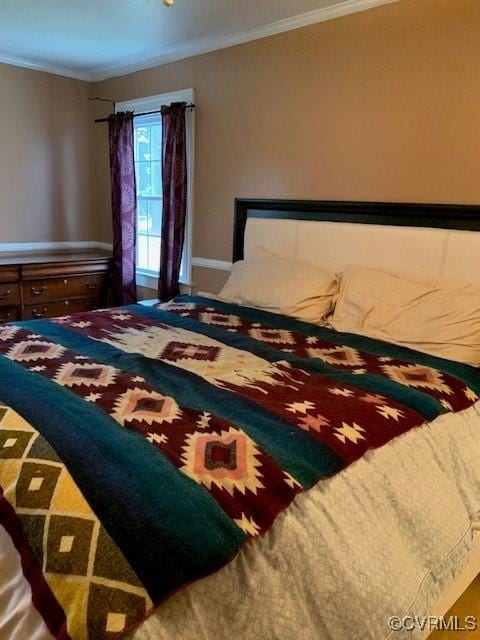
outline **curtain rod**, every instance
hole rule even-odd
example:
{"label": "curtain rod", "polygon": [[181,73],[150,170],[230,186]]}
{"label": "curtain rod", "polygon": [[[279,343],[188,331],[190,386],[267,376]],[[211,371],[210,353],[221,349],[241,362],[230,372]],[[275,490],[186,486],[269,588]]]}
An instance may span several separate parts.
{"label": "curtain rod", "polygon": [[[157,110],[153,111],[139,113],[135,113],[134,116],[135,117],[143,116],[147,115],[160,114],[162,110]],[[103,118],[95,119],[95,123],[108,122],[109,118],[110,117],[105,117],[107,118]],[[187,104],[186,107],[188,109],[194,109],[196,105],[192,104]]]}

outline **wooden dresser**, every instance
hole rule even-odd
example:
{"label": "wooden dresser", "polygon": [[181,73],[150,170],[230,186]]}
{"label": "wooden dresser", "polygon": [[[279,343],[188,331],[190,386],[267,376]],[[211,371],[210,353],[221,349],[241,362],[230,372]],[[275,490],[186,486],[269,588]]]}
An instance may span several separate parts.
{"label": "wooden dresser", "polygon": [[0,322],[56,317],[106,306],[109,286],[109,278],[112,260],[111,255],[105,252],[75,252],[49,253],[45,252],[0,254]]}

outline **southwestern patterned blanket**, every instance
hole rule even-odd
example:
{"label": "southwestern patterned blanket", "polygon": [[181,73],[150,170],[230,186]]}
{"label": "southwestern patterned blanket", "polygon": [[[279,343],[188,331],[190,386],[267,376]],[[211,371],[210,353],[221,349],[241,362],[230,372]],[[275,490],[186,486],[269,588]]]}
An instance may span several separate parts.
{"label": "southwestern patterned blanket", "polygon": [[158,308],[134,306],[2,326],[0,330],[0,464],[0,520],[21,556],[23,572],[31,585],[34,603],[55,639],[100,640],[121,637],[173,591],[222,567],[236,555],[244,542],[265,533],[298,492],[339,471],[375,447],[446,412],[458,412],[472,405],[480,397],[480,374],[476,369],[363,337],[339,333],[285,317],[198,297],[183,296]]}

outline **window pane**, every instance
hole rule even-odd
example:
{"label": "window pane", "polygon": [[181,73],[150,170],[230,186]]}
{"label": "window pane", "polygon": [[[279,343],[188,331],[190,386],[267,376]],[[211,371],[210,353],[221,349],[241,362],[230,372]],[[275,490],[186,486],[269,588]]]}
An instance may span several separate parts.
{"label": "window pane", "polygon": [[151,159],[160,161],[162,154],[162,130],[160,125],[158,126],[152,126],[151,131]]}
{"label": "window pane", "polygon": [[151,200],[148,202],[149,222],[149,234],[159,236],[161,235],[161,228],[162,210],[163,200]]}
{"label": "window pane", "polygon": [[149,195],[156,197],[162,197],[162,169],[160,161],[154,161],[150,163],[150,179],[151,191]]}
{"label": "window pane", "polygon": [[162,211],[162,168],[161,164],[162,150],[162,129],[160,115],[137,116],[134,121],[135,145],[135,165],[137,188],[137,268],[158,273],[160,261],[160,242]]}
{"label": "window pane", "polygon": [[137,161],[150,161],[151,157],[151,148],[150,144],[151,134],[151,128],[147,126],[136,126],[135,129],[135,157]]}
{"label": "window pane", "polygon": [[137,194],[143,196],[148,196],[152,195],[151,168],[151,162],[137,162],[136,165],[136,174],[137,190]]}
{"label": "window pane", "polygon": [[148,229],[148,202],[138,197],[137,202],[137,229],[138,233],[147,233]]}
{"label": "window pane", "polygon": [[138,268],[143,269],[148,269],[148,236],[139,234],[137,236],[137,264]]}
{"label": "window pane", "polygon": [[148,238],[149,248],[149,265],[148,269],[152,271],[158,272],[160,265],[160,237],[151,236]]}

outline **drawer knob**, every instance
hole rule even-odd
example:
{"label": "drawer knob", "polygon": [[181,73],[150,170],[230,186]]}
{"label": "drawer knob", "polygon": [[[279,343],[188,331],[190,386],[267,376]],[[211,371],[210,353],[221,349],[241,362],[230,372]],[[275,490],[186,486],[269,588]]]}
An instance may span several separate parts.
{"label": "drawer knob", "polygon": [[41,287],[31,287],[31,293],[36,296],[40,295],[46,291],[47,291],[47,286],[45,285]]}
{"label": "drawer knob", "polygon": [[90,290],[96,289],[97,287],[97,283],[86,283],[86,288]]}
{"label": "drawer knob", "polygon": [[37,319],[45,317],[47,310],[48,309],[44,308],[43,311],[38,311],[35,309],[32,310],[32,316]]}
{"label": "drawer knob", "polygon": [[9,290],[3,291],[5,292],[0,293],[0,299],[2,299],[2,300],[11,295],[12,292]]}

